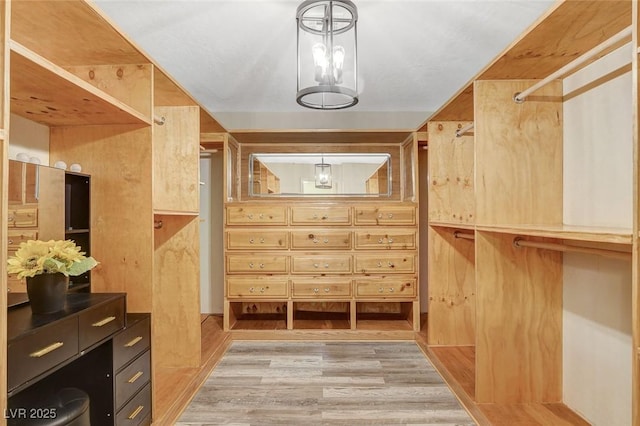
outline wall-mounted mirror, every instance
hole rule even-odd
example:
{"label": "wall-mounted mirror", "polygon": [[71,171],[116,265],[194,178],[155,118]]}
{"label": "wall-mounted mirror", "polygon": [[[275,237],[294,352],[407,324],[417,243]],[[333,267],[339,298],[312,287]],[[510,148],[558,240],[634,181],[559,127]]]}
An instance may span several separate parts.
{"label": "wall-mounted mirror", "polygon": [[369,196],[375,197],[391,196],[391,155],[386,153],[253,153],[249,155],[249,195],[254,197],[287,196]]}

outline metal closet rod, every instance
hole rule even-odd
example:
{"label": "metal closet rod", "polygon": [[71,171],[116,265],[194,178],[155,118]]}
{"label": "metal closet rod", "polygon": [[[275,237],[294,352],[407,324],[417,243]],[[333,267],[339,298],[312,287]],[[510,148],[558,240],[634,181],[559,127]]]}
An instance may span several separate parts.
{"label": "metal closet rod", "polygon": [[632,27],[630,26],[623,30],[599,45],[593,48],[578,58],[563,67],[535,84],[528,89],[521,92],[516,93],[513,98],[516,103],[523,103],[530,94],[554,80],[566,74],[573,69],[588,61],[603,51],[628,37],[632,35]]}
{"label": "metal closet rod", "polygon": [[516,248],[527,247],[545,249],[564,252],[572,252],[598,255],[628,260],[631,259],[631,253],[624,252],[606,249],[601,249],[553,243],[547,243],[527,241],[519,237],[513,239],[513,244]]}
{"label": "metal closet rod", "polygon": [[455,134],[458,138],[463,136],[463,135],[475,127],[473,122],[469,124],[457,130],[456,130]]}
{"label": "metal closet rod", "polygon": [[471,240],[475,240],[475,235],[471,233],[465,233],[460,231],[456,231],[452,234],[455,236],[453,237],[458,239],[458,238]]}

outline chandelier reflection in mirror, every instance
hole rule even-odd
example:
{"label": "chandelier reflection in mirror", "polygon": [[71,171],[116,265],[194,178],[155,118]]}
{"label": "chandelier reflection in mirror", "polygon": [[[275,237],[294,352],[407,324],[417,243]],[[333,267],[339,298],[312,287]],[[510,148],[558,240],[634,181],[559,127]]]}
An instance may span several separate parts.
{"label": "chandelier reflection in mirror", "polygon": [[306,0],[297,8],[297,57],[298,67],[296,100],[300,105],[310,108],[328,110],[347,108],[358,104],[357,81],[357,9],[353,2],[346,0]]}
{"label": "chandelier reflection in mirror", "polygon": [[324,156],[322,155],[320,163],[315,163],[315,187],[319,189],[332,189],[332,180],[331,165],[324,162]]}

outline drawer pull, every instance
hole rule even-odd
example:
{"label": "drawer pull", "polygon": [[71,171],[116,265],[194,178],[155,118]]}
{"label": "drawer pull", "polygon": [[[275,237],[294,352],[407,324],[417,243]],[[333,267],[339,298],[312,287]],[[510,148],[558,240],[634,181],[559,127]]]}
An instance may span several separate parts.
{"label": "drawer pull", "polygon": [[382,244],[383,243],[383,239],[381,237],[378,241],[378,243]]}
{"label": "drawer pull", "polygon": [[325,293],[328,293],[330,291],[330,287],[329,289],[328,287],[324,289]]}
{"label": "drawer pull", "polygon": [[132,347],[142,340],[143,338],[142,336],[138,336],[133,339],[125,344],[124,347],[130,348],[131,347]]}
{"label": "drawer pull", "polygon": [[388,216],[389,219],[393,218],[393,213],[389,213]]}
{"label": "drawer pull", "polygon": [[128,416],[128,419],[131,420],[135,419],[140,412],[144,409],[144,406],[140,405]]}
{"label": "drawer pull", "polygon": [[395,267],[394,263],[390,262],[388,262],[388,267],[393,268]]}
{"label": "drawer pull", "polygon": [[127,383],[131,384],[138,380],[144,373],[141,371],[139,371],[133,375],[130,379],[128,379]]}
{"label": "drawer pull", "polygon": [[377,267],[382,267],[382,263],[380,261],[377,263]]}
{"label": "drawer pull", "polygon": [[13,240],[11,239],[8,240],[8,245],[10,245],[14,244]]}
{"label": "drawer pull", "polygon": [[313,289],[314,293],[318,293],[319,291],[319,289],[317,288],[315,288]]}
{"label": "drawer pull", "polygon": [[325,244],[329,242],[328,238],[325,238],[323,242],[325,243]]}
{"label": "drawer pull", "polygon": [[392,293],[394,292],[394,288],[389,288],[389,292]]}
{"label": "drawer pull", "polygon": [[329,264],[327,262],[324,266],[325,268],[329,268]]}
{"label": "drawer pull", "polygon": [[259,266],[262,270],[265,266],[262,262]]}
{"label": "drawer pull", "polygon": [[260,243],[264,243],[265,241],[265,239],[261,237],[259,241]]}
{"label": "drawer pull", "polygon": [[63,346],[65,344],[62,342],[56,342],[46,347],[34,352],[30,353],[29,356],[33,358],[39,358],[49,353],[54,351],[59,348]]}
{"label": "drawer pull", "polygon": [[381,286],[378,291],[380,292],[378,293],[383,293],[384,291],[384,290]]}
{"label": "drawer pull", "polygon": [[393,243],[393,239],[389,238],[388,241],[389,244],[392,244]]}
{"label": "drawer pull", "polygon": [[318,268],[319,266],[319,264],[315,263],[313,264],[314,268]]}
{"label": "drawer pull", "polygon": [[99,321],[92,324],[93,327],[101,327],[115,320],[117,318],[114,316],[109,316],[111,317],[107,317]]}
{"label": "drawer pull", "polygon": [[254,243],[254,239],[252,238],[249,239],[250,244],[253,244]]}
{"label": "drawer pull", "polygon": [[259,216],[260,219],[263,219],[264,216],[263,213],[260,213]]}
{"label": "drawer pull", "polygon": [[248,215],[247,213],[247,217],[250,219],[253,219],[253,215],[254,214],[250,213]]}
{"label": "drawer pull", "polygon": [[253,263],[249,263],[249,268],[253,268],[254,266],[254,264]]}
{"label": "drawer pull", "polygon": [[253,288],[255,287],[250,287],[249,290],[250,293],[253,293],[255,289]]}
{"label": "drawer pull", "polygon": [[260,290],[261,293],[264,293],[265,292],[265,288],[263,286]]}

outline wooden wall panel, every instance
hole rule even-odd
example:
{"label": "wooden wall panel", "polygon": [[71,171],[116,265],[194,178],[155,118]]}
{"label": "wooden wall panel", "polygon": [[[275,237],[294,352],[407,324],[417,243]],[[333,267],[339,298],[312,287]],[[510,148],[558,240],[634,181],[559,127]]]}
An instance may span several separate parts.
{"label": "wooden wall panel", "polygon": [[474,224],[475,220],[474,165],[474,138],[473,133],[468,133],[458,138],[455,133],[459,128],[469,124],[468,122],[430,122],[428,126],[429,148],[428,182],[429,204],[429,221],[458,224]]}
{"label": "wooden wall panel", "polygon": [[[476,403],[562,402],[562,254],[558,251],[516,248],[513,244],[514,235],[476,232],[476,279],[477,283],[476,332]],[[545,240],[532,238],[535,242]]]}
{"label": "wooden wall panel", "polygon": [[152,96],[152,66],[148,64],[138,64],[132,65],[122,64],[120,65],[108,65],[74,66],[65,67],[65,69],[78,77],[128,105],[142,114],[151,120],[152,106],[151,102]]}
{"label": "wooden wall panel", "polygon": [[[632,65],[633,121],[634,126],[632,135],[633,139],[633,210],[632,255],[632,318],[633,347],[632,362],[632,426],[640,426],[640,168],[640,59],[635,53],[632,57]],[[632,46],[636,53],[640,47],[640,7],[635,0],[632,4],[633,37]]]}
{"label": "wooden wall panel", "polygon": [[515,103],[512,99],[515,93],[520,92],[533,85],[535,81],[522,80],[518,81],[475,81],[475,101],[476,195],[476,224],[562,224],[562,166],[563,162],[562,137],[562,85],[560,81],[550,83],[533,94],[522,104]]}
{"label": "wooden wall panel", "polygon": [[199,108],[195,106],[181,106],[179,107],[159,107],[155,108],[155,114],[165,117],[165,123],[161,125],[154,125],[153,146],[154,163],[153,168],[153,202],[155,211],[199,212],[199,148],[200,135],[199,124]]}
{"label": "wooden wall panel", "polygon": [[[0,86],[0,214],[0,229],[4,231],[8,226],[8,154],[8,143],[9,107],[9,91],[7,85],[8,61],[7,57],[6,44],[9,28],[8,21],[11,2],[0,0],[0,76],[3,82]],[[2,237],[0,241],[0,325],[0,349],[0,397],[0,410],[6,409],[7,405],[7,353],[6,349],[7,345],[7,321],[7,273],[6,269],[7,251],[7,238]],[[6,420],[0,417],[0,425],[6,424]]]}
{"label": "wooden wall panel", "polygon": [[199,367],[201,353],[199,279],[200,260],[199,255],[199,218],[190,216],[169,216],[165,215],[156,217],[162,220],[163,226],[154,232],[154,238],[153,311],[152,321],[153,333],[153,357],[157,360],[156,367]]}
{"label": "wooden wall panel", "polygon": [[51,128],[50,151],[53,158],[59,158],[68,164],[81,163],[84,172],[91,175],[91,254],[100,263],[92,273],[92,290],[98,292],[127,292],[127,308],[129,312],[151,312],[153,255],[153,226],[151,176],[152,165],[151,150],[151,127],[140,128],[133,126],[79,126],[79,127]]}
{"label": "wooden wall panel", "polygon": [[473,240],[458,238],[454,238],[454,229],[446,228],[429,227],[428,233],[429,241],[428,259],[429,263],[428,310],[429,314],[428,327],[428,339],[430,345],[475,345],[476,299],[475,260],[475,249]]}

